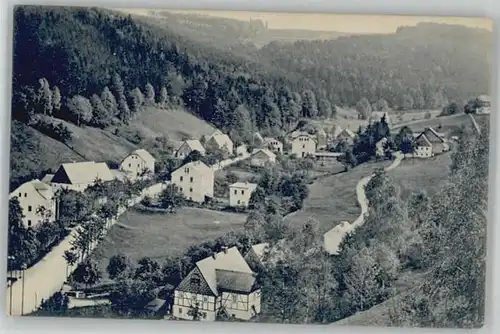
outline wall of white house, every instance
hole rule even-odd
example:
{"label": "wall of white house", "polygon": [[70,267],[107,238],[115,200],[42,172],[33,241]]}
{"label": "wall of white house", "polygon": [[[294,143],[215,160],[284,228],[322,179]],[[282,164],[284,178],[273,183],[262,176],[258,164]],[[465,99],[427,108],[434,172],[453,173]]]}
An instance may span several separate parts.
{"label": "wall of white house", "polygon": [[188,315],[189,310],[196,305],[197,301],[201,314],[201,320],[214,321],[215,319],[217,309],[215,304],[217,299],[213,296],[175,290],[174,295],[173,316],[178,318],[185,319],[192,319],[192,316]]}
{"label": "wall of white house", "polygon": [[[26,184],[17,189],[17,193],[13,194],[18,200],[24,216],[22,220],[25,227],[33,227],[42,223],[46,219],[50,222],[54,221],[56,217],[56,202],[54,198],[48,200],[43,198],[31,185]],[[50,211],[50,215],[47,211],[47,217],[38,212],[41,206]]]}
{"label": "wall of white house", "polygon": [[294,154],[298,157],[303,157],[310,154],[314,154],[316,150],[316,144],[314,140],[312,138],[304,136],[300,136],[302,137],[295,138],[292,142],[292,148],[291,153]]}
{"label": "wall of white house", "polygon": [[206,169],[201,169],[190,167],[182,167],[173,173],[172,176],[171,182],[178,187],[179,191],[183,194],[185,198],[200,203],[205,202],[205,196],[213,197],[214,178],[214,174],[211,170],[204,173],[202,172]]}
{"label": "wall of white house", "polygon": [[253,191],[248,188],[247,188],[230,187],[229,198],[229,205],[232,207],[247,207],[252,193]]}
{"label": "wall of white house", "polygon": [[124,159],[119,168],[126,173],[129,178],[134,179],[141,175],[145,170],[149,170],[150,172],[154,173],[154,163],[150,164],[147,163],[136,154],[132,154]]}

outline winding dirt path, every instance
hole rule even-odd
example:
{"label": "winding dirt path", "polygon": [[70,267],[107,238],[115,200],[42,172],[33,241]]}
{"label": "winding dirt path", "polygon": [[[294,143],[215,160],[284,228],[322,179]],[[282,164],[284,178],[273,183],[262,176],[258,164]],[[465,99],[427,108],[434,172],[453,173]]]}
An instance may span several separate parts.
{"label": "winding dirt path", "polygon": [[[361,179],[357,184],[356,189],[357,199],[361,209],[361,213],[355,221],[350,224],[347,221],[336,226],[324,234],[324,245],[326,250],[331,254],[337,254],[339,250],[339,246],[346,234],[355,228],[362,225],[368,212],[369,203],[365,193],[365,187],[374,175],[372,174]],[[399,166],[404,157],[404,156],[401,152],[397,152],[394,160],[391,165],[385,168],[387,172]]]}

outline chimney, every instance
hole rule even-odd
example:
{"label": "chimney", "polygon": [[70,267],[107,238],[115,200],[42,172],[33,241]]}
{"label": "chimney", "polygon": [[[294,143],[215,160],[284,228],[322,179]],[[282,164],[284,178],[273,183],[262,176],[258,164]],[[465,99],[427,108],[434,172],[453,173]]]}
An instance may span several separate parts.
{"label": "chimney", "polygon": [[226,246],[222,246],[222,251],[223,249],[224,254],[228,254],[227,253],[228,250]]}

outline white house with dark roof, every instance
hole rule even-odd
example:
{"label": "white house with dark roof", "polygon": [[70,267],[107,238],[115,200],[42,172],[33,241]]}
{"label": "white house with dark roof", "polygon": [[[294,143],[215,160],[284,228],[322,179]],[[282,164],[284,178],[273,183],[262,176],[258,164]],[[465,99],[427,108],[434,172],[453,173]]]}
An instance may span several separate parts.
{"label": "white house with dark roof", "polygon": [[229,185],[229,205],[232,207],[246,207],[248,206],[251,195],[255,190],[257,188],[257,184],[253,183],[245,182],[237,182]]}
{"label": "white house with dark roof", "polygon": [[201,321],[215,321],[218,314],[226,317],[244,320],[248,320],[260,313],[261,309],[261,291],[256,280],[256,276],[237,248],[231,247],[197,262],[195,266],[179,284],[174,291],[174,300],[172,314],[175,318],[189,320],[193,319],[188,311],[197,304],[201,313]]}
{"label": "white house with dark roof", "polygon": [[264,145],[273,152],[280,154],[283,153],[283,143],[275,138],[271,137],[266,137],[262,140],[264,141]]}
{"label": "white house with dark roof", "polygon": [[91,161],[87,162],[82,162],[66,163],[61,165],[52,178],[51,183],[50,183],[54,191],[61,189],[65,189],[83,192],[86,189],[90,186],[94,185],[97,180],[105,182],[113,180],[114,176],[105,162],[98,163]]}
{"label": "white house with dark roof", "polygon": [[421,134],[416,137],[414,141],[415,145],[415,157],[427,158],[435,155],[436,154],[440,154],[444,152],[449,151],[449,145],[446,141],[441,134],[437,133],[432,127],[427,127]]}
{"label": "white house with dark roof", "polygon": [[199,140],[185,140],[176,152],[175,157],[179,159],[183,159],[187,157],[190,153],[194,151],[198,151],[201,155],[205,155],[206,152],[205,149]]}
{"label": "white house with dark roof", "polygon": [[9,194],[9,199],[17,198],[22,209],[23,216],[23,223],[25,227],[33,227],[44,222],[52,222],[56,220],[56,200],[52,188],[47,184],[37,179],[25,183],[20,186]]}
{"label": "white house with dark roof", "polygon": [[171,181],[183,195],[187,199],[195,202],[202,203],[208,198],[213,198],[214,186],[214,170],[201,161],[193,161],[182,166],[176,170],[171,175]]}
{"label": "white house with dark roof", "polygon": [[490,96],[484,94],[477,97],[477,101],[478,107],[476,111],[477,114],[490,114],[491,112],[491,100]]}
{"label": "white house with dark roof", "polygon": [[138,178],[142,175],[147,171],[154,175],[155,171],[155,163],[156,159],[147,151],[144,149],[139,149],[134,151],[125,158],[120,165],[120,170],[124,171],[129,179],[134,180]]}
{"label": "white house with dark roof", "polygon": [[317,147],[317,141],[316,137],[305,132],[299,132],[292,135],[291,140],[292,144],[291,153],[299,157],[304,157],[309,155],[313,155],[316,151]]}
{"label": "white house with dark roof", "polygon": [[252,153],[250,157],[250,165],[252,166],[259,167],[263,167],[269,164],[274,164],[276,161],[276,156],[274,153],[267,149],[255,149]]}
{"label": "white house with dark roof", "polygon": [[207,139],[205,144],[206,148],[209,148],[221,150],[225,152],[225,153],[229,155],[233,154],[233,143],[229,136],[219,131],[218,131],[213,134]]}

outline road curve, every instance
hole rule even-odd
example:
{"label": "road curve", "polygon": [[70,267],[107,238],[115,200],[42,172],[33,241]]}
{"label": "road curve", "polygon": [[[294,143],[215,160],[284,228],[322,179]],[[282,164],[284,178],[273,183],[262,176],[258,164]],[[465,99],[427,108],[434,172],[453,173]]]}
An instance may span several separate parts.
{"label": "road curve", "polygon": [[[324,246],[328,253],[333,254],[337,254],[339,250],[339,246],[342,241],[344,236],[355,228],[361,226],[364,222],[365,217],[368,213],[369,202],[365,193],[365,187],[374,175],[372,174],[361,179],[357,184],[356,189],[357,199],[361,209],[361,213],[355,221],[350,224],[348,222],[336,226],[324,234]],[[399,166],[404,157],[404,155],[400,152],[396,152],[394,161],[384,170],[389,171]]]}

